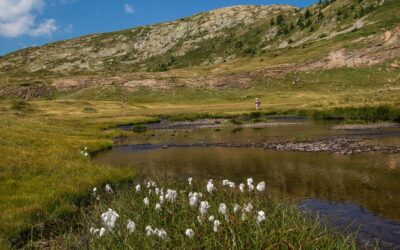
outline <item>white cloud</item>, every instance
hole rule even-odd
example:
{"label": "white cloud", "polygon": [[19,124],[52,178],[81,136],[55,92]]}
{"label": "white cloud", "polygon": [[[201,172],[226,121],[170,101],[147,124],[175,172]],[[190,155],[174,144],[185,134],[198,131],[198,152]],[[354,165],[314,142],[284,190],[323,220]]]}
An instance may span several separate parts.
{"label": "white cloud", "polygon": [[125,12],[129,14],[133,14],[134,13],[134,9],[131,5],[126,3],[125,5],[124,3],[124,8]]}
{"label": "white cloud", "polygon": [[33,36],[50,35],[57,30],[57,27],[54,19],[47,19],[37,25],[36,18],[37,16],[42,13],[45,4],[44,0],[0,0],[0,36],[9,37],[17,37],[21,35],[29,35]]}
{"label": "white cloud", "polygon": [[51,34],[57,30],[57,28],[56,23],[54,19],[47,19],[41,23],[35,28],[29,31],[29,34],[33,36],[41,36],[45,35],[50,36]]}

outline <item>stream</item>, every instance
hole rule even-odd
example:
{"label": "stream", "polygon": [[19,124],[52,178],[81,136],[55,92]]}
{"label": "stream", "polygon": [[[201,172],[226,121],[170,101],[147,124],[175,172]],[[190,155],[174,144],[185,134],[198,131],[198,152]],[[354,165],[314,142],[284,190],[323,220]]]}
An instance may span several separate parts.
{"label": "stream", "polygon": [[[251,146],[286,141],[300,142],[306,140],[316,141],[328,137],[357,139],[360,145],[375,145],[383,147],[400,147],[400,128],[362,129],[330,129],[338,122],[317,122],[294,117],[286,119],[269,118],[265,127],[224,127],[218,122],[212,124],[178,123],[165,126],[158,124],[149,125],[145,132],[135,134],[128,138],[115,138],[115,148],[100,153],[94,158],[99,164],[131,168],[146,176],[168,176],[184,178],[191,176],[197,178],[229,179],[237,183],[242,182],[248,177],[253,177],[257,181],[266,180],[268,192],[274,197],[296,203],[303,212],[322,217],[323,222],[344,233],[357,233],[358,244],[363,248],[371,248],[377,245],[382,249],[400,249],[400,154],[395,151],[391,153],[373,152],[364,152],[355,154],[328,152],[302,152],[274,150]],[[122,129],[132,129],[128,125]]]}

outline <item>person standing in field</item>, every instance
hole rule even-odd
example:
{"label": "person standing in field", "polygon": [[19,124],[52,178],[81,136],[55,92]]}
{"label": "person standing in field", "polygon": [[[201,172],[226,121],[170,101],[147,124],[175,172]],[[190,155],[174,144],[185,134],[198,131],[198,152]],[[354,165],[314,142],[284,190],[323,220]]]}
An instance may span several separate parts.
{"label": "person standing in field", "polygon": [[259,99],[257,98],[255,98],[255,106],[256,110],[259,110],[261,105],[261,103]]}

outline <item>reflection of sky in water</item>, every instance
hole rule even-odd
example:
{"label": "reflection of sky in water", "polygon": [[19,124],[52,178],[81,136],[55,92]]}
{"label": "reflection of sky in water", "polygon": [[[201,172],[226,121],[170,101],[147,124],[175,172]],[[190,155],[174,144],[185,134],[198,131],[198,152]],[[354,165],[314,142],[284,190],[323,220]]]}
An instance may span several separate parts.
{"label": "reflection of sky in water", "polygon": [[[299,200],[310,199],[305,203],[306,207],[321,214],[334,216],[335,226],[343,227],[353,223],[349,229],[356,230],[360,226],[360,238],[365,239],[383,236],[383,248],[390,242],[399,246],[399,225],[384,218],[400,222],[400,154],[365,154],[350,156],[320,153],[275,152],[261,149],[239,148],[210,148],[182,147],[163,149],[163,145],[174,143],[182,144],[200,142],[231,142],[244,143],[276,140],[283,138],[289,139],[298,138],[312,138],[330,135],[348,135],[361,134],[371,138],[374,144],[400,145],[400,129],[393,129],[370,131],[342,131],[330,130],[330,124],[309,123],[308,125],[268,128],[264,129],[222,130],[206,129],[193,132],[177,131],[149,131],[118,142],[120,146],[98,155],[96,161],[108,165],[135,168],[138,172],[146,175],[209,178],[221,179],[228,178],[236,182],[243,182],[246,177],[254,177],[255,181],[266,180],[268,192],[277,197]],[[139,147],[126,145],[147,143],[158,144]]]}
{"label": "reflection of sky in water", "polygon": [[335,228],[349,233],[358,232],[358,241],[363,246],[368,245],[372,248],[376,245],[376,241],[371,239],[380,238],[379,247],[382,249],[400,249],[400,224],[394,221],[382,219],[381,217],[375,215],[359,206],[349,203],[331,203],[318,199],[309,199],[300,205],[301,210],[309,211],[313,214],[317,214],[323,218],[327,222]]}

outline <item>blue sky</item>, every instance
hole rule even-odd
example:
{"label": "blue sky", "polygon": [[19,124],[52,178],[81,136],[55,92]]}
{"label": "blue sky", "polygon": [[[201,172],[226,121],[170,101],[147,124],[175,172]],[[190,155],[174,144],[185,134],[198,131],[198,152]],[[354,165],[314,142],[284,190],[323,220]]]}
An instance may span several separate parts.
{"label": "blue sky", "polygon": [[200,12],[228,6],[251,4],[265,5],[274,4],[289,4],[302,7],[312,4],[316,0],[199,0],[79,0],[0,0],[0,56],[22,48],[40,45],[51,42],[81,36],[86,34],[119,30],[149,24],[173,20]]}

